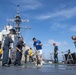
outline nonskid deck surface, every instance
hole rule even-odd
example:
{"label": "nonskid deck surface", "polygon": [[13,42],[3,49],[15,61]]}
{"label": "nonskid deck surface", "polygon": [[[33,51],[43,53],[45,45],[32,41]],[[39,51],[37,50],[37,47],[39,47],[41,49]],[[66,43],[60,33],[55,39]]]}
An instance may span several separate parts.
{"label": "nonskid deck surface", "polygon": [[41,66],[35,66],[32,62],[31,64],[29,63],[25,64],[22,64],[22,66],[15,66],[11,65],[10,67],[2,67],[0,63],[0,71],[1,75],[9,75],[7,74],[12,75],[16,74],[21,75],[66,75],[64,74],[72,75],[76,75],[76,65],[70,65],[56,64],[45,64]]}

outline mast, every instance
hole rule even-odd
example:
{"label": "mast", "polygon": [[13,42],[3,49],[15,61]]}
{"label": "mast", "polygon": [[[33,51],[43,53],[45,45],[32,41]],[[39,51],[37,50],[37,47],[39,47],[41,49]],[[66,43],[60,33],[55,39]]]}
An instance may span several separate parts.
{"label": "mast", "polygon": [[16,28],[15,26],[16,29],[16,33],[18,37],[20,34],[20,27],[21,19],[19,11],[19,5],[17,5],[17,13],[15,17],[15,20],[14,20],[16,23]]}
{"label": "mast", "polygon": [[20,14],[20,10],[19,12],[20,5],[17,5],[17,13],[14,19],[7,19],[7,21],[15,22],[16,24],[16,26],[14,27],[16,30],[16,34],[18,38],[22,35],[19,34],[21,34],[20,30],[21,28],[26,29],[31,29],[31,27],[29,26],[25,27],[21,27],[20,24],[22,22],[29,22],[29,20],[28,19],[22,20]]}

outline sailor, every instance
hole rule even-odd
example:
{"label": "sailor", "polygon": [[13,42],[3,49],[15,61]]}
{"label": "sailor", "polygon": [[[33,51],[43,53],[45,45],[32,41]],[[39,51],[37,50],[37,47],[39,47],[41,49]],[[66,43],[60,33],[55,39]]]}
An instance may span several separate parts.
{"label": "sailor", "polygon": [[15,60],[14,65],[16,65],[20,66],[21,64],[22,54],[23,50],[22,52],[22,47],[25,46],[24,41],[23,43],[23,38],[21,36],[20,39],[16,46],[16,56]]}
{"label": "sailor", "polygon": [[0,60],[1,62],[2,53],[2,49],[0,45]]}
{"label": "sailor", "polygon": [[33,56],[34,54],[32,48],[30,48],[29,52],[29,56],[30,62],[33,62]]}
{"label": "sailor", "polygon": [[38,55],[40,58],[40,63],[42,66],[42,46],[43,46],[40,40],[36,40],[36,38],[33,38],[33,43],[34,41],[33,45],[36,52],[36,65],[38,65]]}
{"label": "sailor", "polygon": [[58,47],[55,42],[54,44],[53,42],[54,50],[54,63],[58,63]]}
{"label": "sailor", "polygon": [[27,59],[29,54],[29,49],[27,49],[24,54],[25,58],[25,63],[27,63]]}
{"label": "sailor", "polygon": [[7,64],[9,66],[8,62],[9,58],[9,52],[10,44],[13,43],[13,42],[10,36],[9,37],[9,33],[5,38],[4,42],[3,51],[3,55],[2,66],[5,66]]}

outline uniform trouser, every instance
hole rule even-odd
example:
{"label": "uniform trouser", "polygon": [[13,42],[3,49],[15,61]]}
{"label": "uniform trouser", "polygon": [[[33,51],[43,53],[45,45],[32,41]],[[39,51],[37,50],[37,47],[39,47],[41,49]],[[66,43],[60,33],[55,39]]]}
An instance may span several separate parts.
{"label": "uniform trouser", "polygon": [[25,63],[27,63],[27,54],[25,57]]}
{"label": "uniform trouser", "polygon": [[9,56],[9,45],[8,47],[7,45],[3,47],[3,57],[2,64],[8,64]]}
{"label": "uniform trouser", "polygon": [[58,63],[58,54],[55,54],[54,52],[54,62],[57,63]]}
{"label": "uniform trouser", "polygon": [[16,54],[16,56],[14,64],[16,64],[21,65],[22,53],[17,51]]}
{"label": "uniform trouser", "polygon": [[0,60],[2,56],[2,55],[1,53],[0,56]]}
{"label": "uniform trouser", "polygon": [[30,59],[32,63],[33,61],[33,56],[30,56]]}

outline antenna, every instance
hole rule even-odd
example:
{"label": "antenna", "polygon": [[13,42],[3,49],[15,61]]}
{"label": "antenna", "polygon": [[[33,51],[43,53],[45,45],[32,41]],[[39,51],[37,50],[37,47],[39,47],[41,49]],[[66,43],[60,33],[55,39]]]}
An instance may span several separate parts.
{"label": "antenna", "polygon": [[20,9],[20,5],[18,3],[17,8],[17,13],[14,19],[7,19],[7,21],[14,22],[16,23],[16,26],[14,28],[16,29],[16,33],[19,38],[20,34],[20,29],[22,28],[27,29],[31,29],[31,27],[30,26],[24,27],[20,27],[20,23],[23,22],[29,22],[29,19],[23,20],[21,19],[20,12],[19,7]]}
{"label": "antenna", "polygon": [[21,5],[17,5],[17,14],[19,14],[19,6]]}

